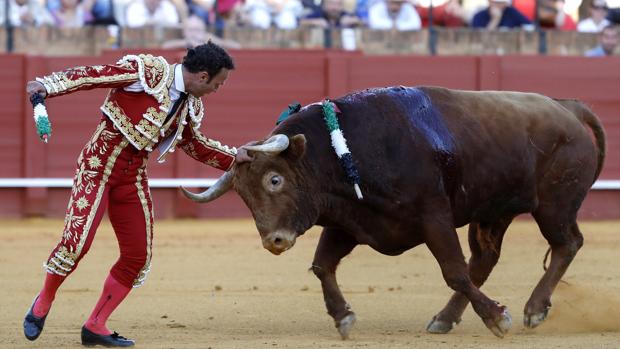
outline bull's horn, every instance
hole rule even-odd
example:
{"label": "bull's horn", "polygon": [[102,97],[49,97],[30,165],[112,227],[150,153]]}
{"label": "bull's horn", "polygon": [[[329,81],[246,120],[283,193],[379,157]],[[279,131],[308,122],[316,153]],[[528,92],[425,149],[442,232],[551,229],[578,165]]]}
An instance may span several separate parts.
{"label": "bull's horn", "polygon": [[205,191],[199,194],[191,192],[182,187],[181,188],[184,195],[191,200],[198,202],[204,203],[212,201],[216,199],[228,191],[232,187],[234,174],[232,169],[222,175],[214,184]]}
{"label": "bull's horn", "polygon": [[288,136],[281,134],[277,134],[272,136],[266,141],[262,144],[258,145],[250,145],[242,147],[248,150],[260,152],[275,153],[275,154],[279,153],[288,148],[289,144],[289,140]]}

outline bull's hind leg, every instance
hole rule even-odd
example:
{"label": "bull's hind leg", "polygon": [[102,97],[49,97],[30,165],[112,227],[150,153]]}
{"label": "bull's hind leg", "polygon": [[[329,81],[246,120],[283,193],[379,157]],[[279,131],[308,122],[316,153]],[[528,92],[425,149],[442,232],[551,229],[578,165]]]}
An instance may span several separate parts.
{"label": "bull's hind leg", "polygon": [[[500,255],[503,238],[507,228],[512,221],[512,216],[498,221],[492,224],[488,224],[473,222],[469,225],[468,237],[471,254],[468,267],[471,280],[476,287],[481,287],[486,280],[496,264]],[[455,292],[447,304],[431,321],[427,327],[427,331],[431,333],[447,333],[453,328],[453,324],[460,322],[461,317],[469,302],[466,296],[460,292]]]}
{"label": "bull's hind leg", "polygon": [[551,250],[551,260],[548,268],[534,290],[524,309],[524,325],[528,327],[533,328],[539,325],[546,319],[551,303],[551,296],[556,286],[574,258],[577,252],[583,244],[583,237],[576,222],[576,212],[569,212],[570,208],[542,206],[534,212],[534,216],[544,236],[550,244]]}
{"label": "bull's hind leg", "polygon": [[440,266],[444,279],[450,288],[457,292],[464,294],[467,299],[471,302],[475,311],[481,318],[487,327],[498,337],[502,337],[507,333],[511,326],[512,322],[511,318],[507,311],[505,306],[502,306],[490,299],[477,288],[472,282],[469,275],[468,268],[463,255],[455,229],[451,226],[447,226],[451,220],[447,217],[431,217],[426,224],[424,234],[427,246],[438,262]]}
{"label": "bull's hind leg", "polygon": [[331,228],[324,228],[316,250],[312,267],[313,272],[320,280],[327,309],[328,314],[334,319],[335,325],[343,339],[347,339],[356,318],[354,313],[346,302],[338,286],[335,273],[340,260],[345,256],[349,254],[358,243],[354,238],[342,230]]}

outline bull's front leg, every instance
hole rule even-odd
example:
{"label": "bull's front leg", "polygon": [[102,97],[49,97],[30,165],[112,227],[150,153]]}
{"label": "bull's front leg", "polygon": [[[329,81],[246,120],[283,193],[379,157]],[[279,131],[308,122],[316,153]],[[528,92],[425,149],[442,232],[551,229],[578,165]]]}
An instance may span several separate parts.
{"label": "bull's front leg", "polygon": [[335,325],[343,339],[347,339],[350,331],[356,319],[354,313],[346,302],[338,286],[335,273],[340,260],[345,256],[349,254],[358,243],[353,237],[342,230],[334,228],[324,228],[320,238],[318,246],[315,252],[314,260],[311,268],[320,281],[328,314],[334,319]]}

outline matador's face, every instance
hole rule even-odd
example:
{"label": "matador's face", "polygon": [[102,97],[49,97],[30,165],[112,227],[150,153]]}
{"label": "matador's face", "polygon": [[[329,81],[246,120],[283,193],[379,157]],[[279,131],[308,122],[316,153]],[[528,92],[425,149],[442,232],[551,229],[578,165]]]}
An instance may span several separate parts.
{"label": "matador's face", "polygon": [[218,74],[212,77],[206,72],[198,72],[195,81],[187,88],[187,92],[197,97],[202,97],[202,96],[216,92],[221,86],[223,86],[229,75],[229,70],[223,67]]}

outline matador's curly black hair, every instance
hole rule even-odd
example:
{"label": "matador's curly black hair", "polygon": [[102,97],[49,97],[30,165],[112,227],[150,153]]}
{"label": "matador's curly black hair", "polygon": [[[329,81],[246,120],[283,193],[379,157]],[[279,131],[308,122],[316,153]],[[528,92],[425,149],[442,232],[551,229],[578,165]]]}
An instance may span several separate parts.
{"label": "matador's curly black hair", "polygon": [[197,73],[205,70],[209,75],[211,79],[217,75],[223,68],[233,70],[234,68],[234,64],[230,55],[221,47],[209,41],[205,44],[200,45],[193,48],[188,49],[187,53],[183,60],[183,65],[190,73]]}

